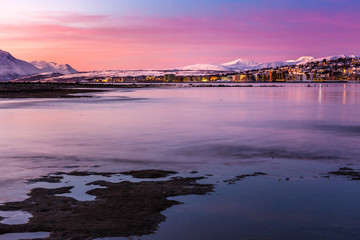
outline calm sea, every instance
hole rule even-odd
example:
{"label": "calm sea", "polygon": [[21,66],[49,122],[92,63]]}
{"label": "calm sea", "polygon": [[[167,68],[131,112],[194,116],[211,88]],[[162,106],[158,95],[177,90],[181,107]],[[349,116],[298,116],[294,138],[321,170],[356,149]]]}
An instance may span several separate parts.
{"label": "calm sea", "polygon": [[[176,198],[186,203],[166,210],[167,221],[161,224],[158,232],[142,239],[331,239],[360,239],[360,182],[341,177],[324,178],[327,172],[346,166],[356,169],[360,169],[360,84],[279,84],[274,87],[259,84],[252,87],[229,87],[209,88],[188,87],[145,89],[117,89],[104,93],[94,94],[92,98],[64,99],[0,99],[0,202],[21,200],[31,188],[25,181],[51,172],[78,170],[103,171],[122,171],[132,169],[156,169],[175,170],[185,175],[192,171],[198,171],[200,175],[210,175],[203,182],[217,183],[216,192],[208,196],[189,196]],[[269,175],[247,178],[230,185],[223,181],[242,174],[250,174],[254,172],[263,172]]]}

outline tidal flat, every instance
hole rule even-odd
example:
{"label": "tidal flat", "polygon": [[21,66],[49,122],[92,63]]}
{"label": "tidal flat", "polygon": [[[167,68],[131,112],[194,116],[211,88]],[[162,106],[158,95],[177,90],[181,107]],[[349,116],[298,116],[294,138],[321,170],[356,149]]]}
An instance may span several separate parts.
{"label": "tidal flat", "polygon": [[360,238],[359,176],[360,168],[360,122],[360,84],[292,84],[279,84],[275,87],[249,84],[253,87],[190,87],[186,86],[152,87],[101,88],[99,92],[88,92],[86,98],[4,98],[0,100],[0,163],[1,239],[158,239],[292,239],[296,240],[307,239],[354,240]]}
{"label": "tidal flat", "polygon": [[[49,232],[49,239],[93,239],[97,237],[138,236],[153,233],[165,218],[160,212],[180,202],[166,198],[182,195],[203,195],[213,191],[213,185],[195,183],[203,177],[177,177],[162,181],[150,181],[132,182],[128,181],[114,182],[109,182],[102,180],[87,183],[86,185],[94,185],[94,188],[84,193],[97,197],[92,201],[80,201],[71,196],[62,196],[62,194],[70,193],[73,186],[50,189],[40,188],[32,189],[27,199],[20,202],[10,202],[0,206],[1,211],[23,211],[32,214],[29,222],[21,224],[0,224],[0,233]],[[129,174],[136,177],[155,179],[177,173],[172,171],[149,170],[133,171],[127,173],[99,173],[95,175],[102,176],[125,175]],[[94,176],[94,173],[86,172],[73,172],[69,173],[56,173],[57,176],[65,175],[72,176]],[[36,182],[47,181],[49,177],[35,180]]]}

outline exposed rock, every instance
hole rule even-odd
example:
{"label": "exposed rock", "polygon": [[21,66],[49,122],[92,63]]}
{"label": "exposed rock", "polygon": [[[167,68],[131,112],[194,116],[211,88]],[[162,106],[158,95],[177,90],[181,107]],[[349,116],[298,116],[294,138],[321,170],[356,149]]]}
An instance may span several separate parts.
{"label": "exposed rock", "polygon": [[350,178],[352,180],[360,180],[360,172],[355,170],[351,168],[346,167],[342,167],[341,169],[340,167],[338,171],[333,171],[328,173],[328,174],[338,176],[344,176]]}
{"label": "exposed rock", "polygon": [[[183,178],[179,177],[165,181],[147,181],[135,183],[129,182],[112,183],[104,181],[97,181],[90,184],[106,187],[91,190],[86,193],[97,196],[94,201],[78,201],[70,197],[58,196],[54,196],[57,194],[69,193],[72,187],[66,187],[54,189],[35,188],[29,194],[30,198],[20,202],[10,202],[0,206],[0,210],[5,211],[23,210],[31,213],[33,216],[27,224],[13,225],[0,224],[0,234],[10,233],[33,232],[51,232],[49,239],[55,240],[66,239],[89,239],[109,237],[118,237],[139,236],[152,233],[157,229],[159,223],[165,220],[165,216],[160,212],[180,202],[166,199],[169,197],[194,194],[203,195],[213,191],[213,185],[209,184],[200,184],[196,182],[202,177],[192,178]],[[163,177],[174,172],[150,170],[135,171],[137,176],[148,177],[152,177],[156,176]]]}
{"label": "exposed rock", "polygon": [[125,172],[121,173],[125,175],[130,175],[135,178],[154,178],[152,179],[158,178],[162,178],[166,177],[170,175],[176,174],[178,172],[171,171],[153,170],[141,170],[139,171],[135,171]]}
{"label": "exposed rock", "polygon": [[268,174],[261,172],[255,172],[252,174],[245,174],[237,176],[231,179],[226,180],[222,181],[225,182],[229,184],[235,184],[236,181],[239,181],[247,177],[257,176],[264,175],[268,175]]}

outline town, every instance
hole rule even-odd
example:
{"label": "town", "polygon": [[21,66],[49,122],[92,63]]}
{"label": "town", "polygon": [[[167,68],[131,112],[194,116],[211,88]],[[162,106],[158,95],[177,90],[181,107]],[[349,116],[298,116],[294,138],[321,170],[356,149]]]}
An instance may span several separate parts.
{"label": "town", "polygon": [[360,58],[339,58],[335,60],[326,60],[311,62],[301,65],[285,66],[272,68],[248,70],[239,72],[240,71],[230,71],[226,72],[222,71],[206,71],[202,74],[191,75],[191,73],[187,74],[183,71],[167,73],[165,72],[161,75],[147,75],[114,77],[92,78],[86,81],[109,83],[124,82],[304,82],[309,81],[313,82],[335,81],[346,82],[348,81],[353,82],[360,81]]}

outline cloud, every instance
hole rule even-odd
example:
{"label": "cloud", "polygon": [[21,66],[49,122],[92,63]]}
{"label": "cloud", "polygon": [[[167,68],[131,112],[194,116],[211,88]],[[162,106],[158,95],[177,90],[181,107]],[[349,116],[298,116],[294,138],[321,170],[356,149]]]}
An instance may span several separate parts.
{"label": "cloud", "polygon": [[260,9],[241,14],[232,13],[227,15],[210,15],[206,16],[186,15],[168,17],[135,15],[131,16],[99,15],[70,12],[47,12],[37,13],[33,20],[20,24],[0,24],[0,40],[4,46],[8,46],[13,49],[26,49],[30,53],[33,48],[33,54],[24,56],[28,59],[36,54],[40,57],[44,57],[68,61],[79,68],[84,69],[127,68],[161,68],[185,65],[199,61],[204,62],[224,62],[232,58],[249,57],[259,61],[263,61],[293,58],[303,54],[320,56],[338,53],[334,51],[352,51],[358,48],[359,24],[360,20],[358,15],[351,15],[341,12],[335,13],[329,16],[327,11],[306,11],[302,9]]}
{"label": "cloud", "polygon": [[34,20],[35,19],[42,19],[46,21],[52,22],[64,25],[65,24],[88,24],[89,26],[94,25],[101,24],[101,23],[106,21],[106,19],[110,16],[98,14],[89,14],[74,12],[39,12],[33,15]]}

